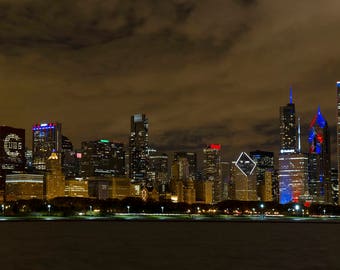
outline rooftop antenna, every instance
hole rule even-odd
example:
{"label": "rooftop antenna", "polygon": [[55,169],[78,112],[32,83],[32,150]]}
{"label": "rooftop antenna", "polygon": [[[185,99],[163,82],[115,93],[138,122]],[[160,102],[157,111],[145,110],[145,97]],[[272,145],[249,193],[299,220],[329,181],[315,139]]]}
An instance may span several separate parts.
{"label": "rooftop antenna", "polygon": [[293,102],[293,90],[291,85],[290,87],[290,104],[294,103]]}

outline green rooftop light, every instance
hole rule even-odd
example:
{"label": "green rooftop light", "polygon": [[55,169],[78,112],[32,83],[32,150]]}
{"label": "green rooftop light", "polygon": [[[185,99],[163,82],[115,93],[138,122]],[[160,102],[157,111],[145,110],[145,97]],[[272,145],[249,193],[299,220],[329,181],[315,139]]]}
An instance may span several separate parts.
{"label": "green rooftop light", "polygon": [[101,140],[100,141],[100,142],[105,143],[109,143],[109,140],[105,140],[103,139]]}

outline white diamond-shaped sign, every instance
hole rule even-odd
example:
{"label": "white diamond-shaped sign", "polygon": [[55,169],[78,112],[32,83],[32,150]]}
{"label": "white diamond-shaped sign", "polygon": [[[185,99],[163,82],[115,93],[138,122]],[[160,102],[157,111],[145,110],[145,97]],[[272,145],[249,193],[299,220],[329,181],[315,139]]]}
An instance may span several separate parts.
{"label": "white diamond-shaped sign", "polygon": [[239,157],[235,164],[240,171],[246,176],[250,176],[253,172],[256,166],[256,162],[252,159],[251,159],[247,153],[243,152],[242,152]]}

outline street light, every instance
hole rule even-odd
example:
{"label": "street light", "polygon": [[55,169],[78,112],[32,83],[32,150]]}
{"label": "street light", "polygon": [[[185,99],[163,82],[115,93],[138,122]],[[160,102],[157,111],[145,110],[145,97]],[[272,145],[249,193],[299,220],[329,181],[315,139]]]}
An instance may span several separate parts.
{"label": "street light", "polygon": [[294,208],[295,208],[296,213],[297,217],[299,215],[300,205],[298,204],[296,204]]}
{"label": "street light", "polygon": [[164,206],[161,206],[162,215],[164,212]]}
{"label": "street light", "polygon": [[48,210],[49,216],[51,213],[51,206],[52,205],[48,204]]}
{"label": "street light", "polygon": [[5,215],[5,205],[3,204],[1,205],[2,209],[2,214]]}
{"label": "street light", "polygon": [[262,215],[262,219],[264,219],[264,205],[262,202],[260,205]]}
{"label": "street light", "polygon": [[127,209],[129,215],[130,212],[130,206],[128,204]]}

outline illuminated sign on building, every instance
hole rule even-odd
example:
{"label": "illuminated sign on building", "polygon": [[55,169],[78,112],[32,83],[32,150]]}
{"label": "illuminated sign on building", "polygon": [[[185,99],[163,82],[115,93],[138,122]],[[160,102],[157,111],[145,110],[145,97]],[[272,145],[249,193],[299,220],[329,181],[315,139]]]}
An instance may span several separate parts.
{"label": "illuminated sign on building", "polygon": [[221,149],[221,145],[219,144],[210,144],[210,148],[212,149],[219,150]]}
{"label": "illuminated sign on building", "polygon": [[15,158],[19,156],[20,155],[20,151],[24,148],[23,147],[22,139],[16,134],[10,133],[12,134],[7,135],[4,140],[4,150],[6,154],[10,157]]}
{"label": "illuminated sign on building", "polygon": [[253,172],[256,166],[256,162],[249,157],[249,155],[244,152],[242,152],[239,157],[235,164],[238,169],[246,176],[250,176]]}

